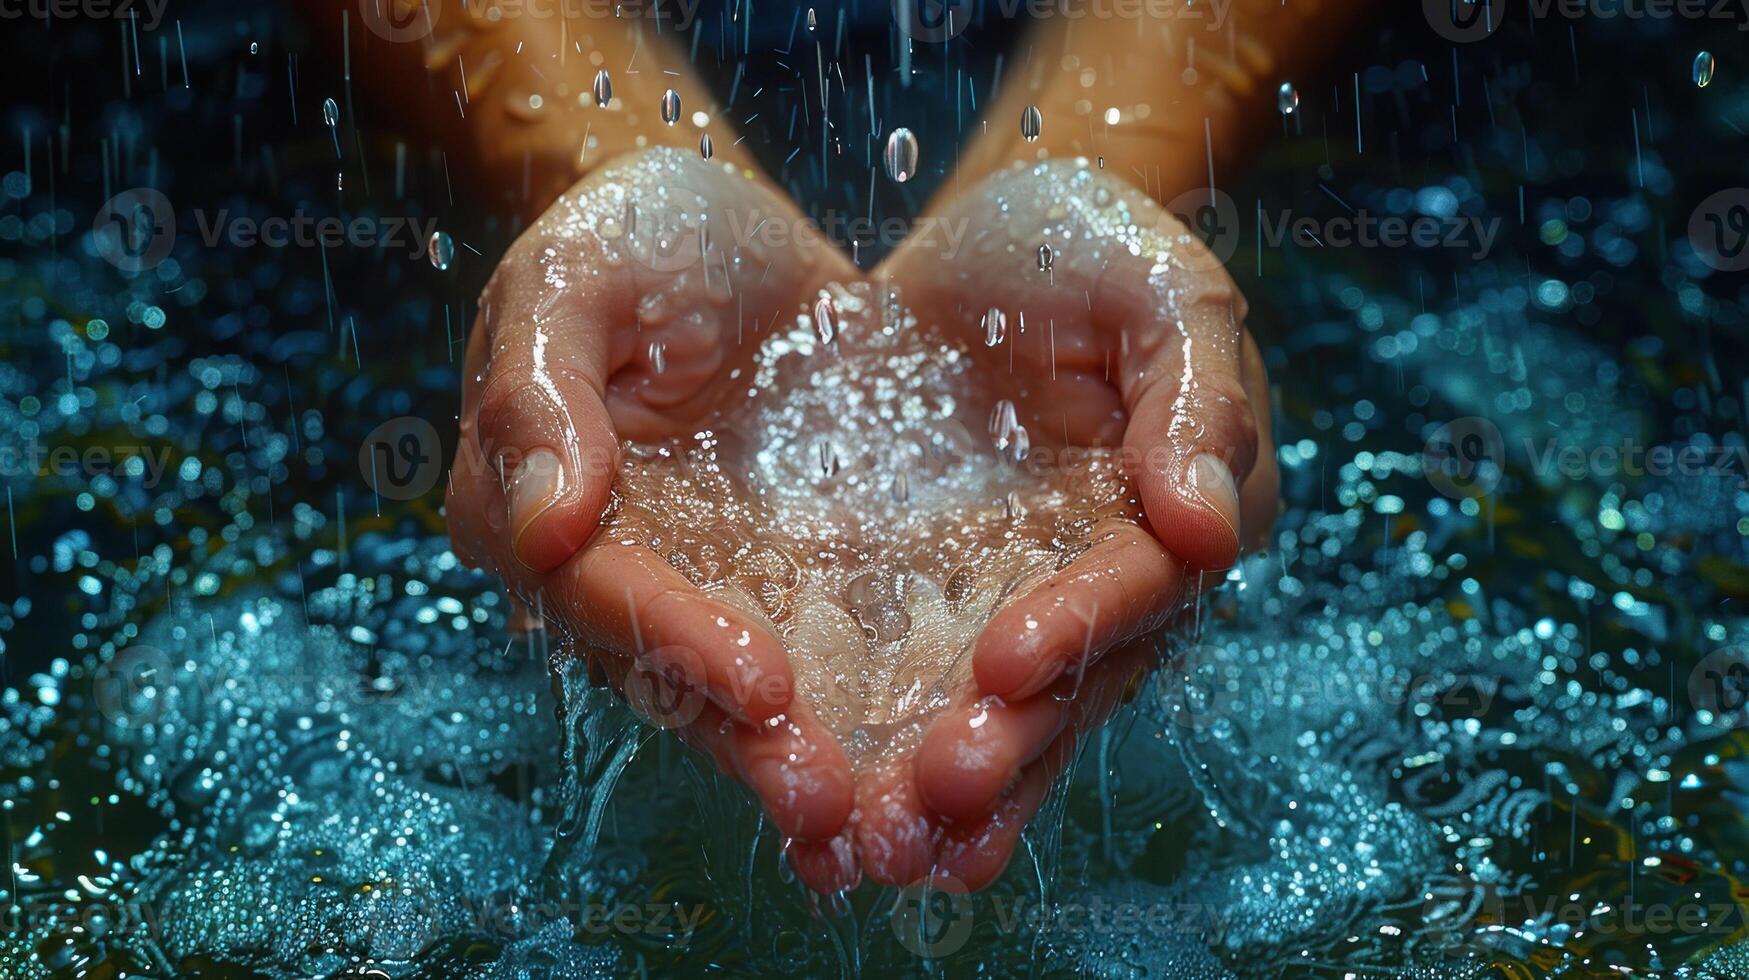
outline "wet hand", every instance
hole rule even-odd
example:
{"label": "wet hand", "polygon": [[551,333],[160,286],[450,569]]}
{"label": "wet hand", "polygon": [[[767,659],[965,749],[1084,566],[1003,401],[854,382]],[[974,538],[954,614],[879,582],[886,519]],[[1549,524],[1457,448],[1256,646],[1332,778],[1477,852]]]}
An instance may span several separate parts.
{"label": "wet hand", "polygon": [[1143,512],[1139,520],[1109,522],[1100,541],[1061,571],[1004,605],[984,628],[972,650],[973,680],[933,725],[914,753],[860,779],[857,845],[872,878],[902,885],[934,871],[977,889],[1001,872],[1022,830],[1081,734],[1103,722],[1135,675],[1151,659],[1146,638],[1168,622],[1202,574],[1233,564],[1241,547],[1266,536],[1278,509],[1278,477],[1271,452],[1267,379],[1257,347],[1245,327],[1246,305],[1219,262],[1179,222],[1138,190],[1084,164],[1063,161],[1000,172],[938,214],[935,221],[963,222],[964,236],[923,237],[901,248],[881,270],[925,322],[961,339],[972,353],[982,388],[971,409],[1011,404],[1011,431],[997,436],[1047,454],[1070,445],[1117,448]]}
{"label": "wet hand", "polygon": [[452,541],[463,560],[497,571],[517,598],[623,687],[660,685],[664,678],[705,696],[685,716],[666,721],[752,787],[784,834],[802,843],[832,840],[849,816],[852,789],[845,755],[808,706],[793,697],[793,678],[783,645],[758,618],[705,593],[649,548],[596,534],[620,463],[622,440],[656,442],[681,436],[733,396],[736,372],[749,358],[742,332],[800,305],[822,282],[856,274],[847,261],[831,250],[756,246],[728,253],[710,244],[731,237],[726,219],[796,221],[794,207],[747,173],[673,150],[650,150],[609,163],[577,184],[512,245],[487,286],[469,342],[458,447],[447,502]]}

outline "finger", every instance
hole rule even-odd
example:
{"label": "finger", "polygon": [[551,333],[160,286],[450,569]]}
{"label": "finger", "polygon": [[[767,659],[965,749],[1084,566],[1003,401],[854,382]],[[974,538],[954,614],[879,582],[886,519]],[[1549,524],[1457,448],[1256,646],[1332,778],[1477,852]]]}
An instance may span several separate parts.
{"label": "finger", "polygon": [[658,555],[641,545],[600,540],[546,578],[544,613],[558,626],[577,634],[591,644],[614,652],[654,658],[662,669],[676,671],[739,721],[764,721],[780,715],[791,703],[794,681],[783,646],[755,618],[727,603],[706,595]]}
{"label": "finger", "polygon": [[860,883],[862,873],[849,834],[845,833],[824,841],[791,841],[786,846],[786,857],[797,876],[810,888],[822,894],[830,894],[852,890]]}
{"label": "finger", "polygon": [[818,722],[809,707],[797,701],[783,714],[754,725],[733,725],[730,738],[736,770],[761,799],[777,827],[787,837],[807,841],[831,840],[846,825],[854,802],[854,784],[846,755],[834,737]]}
{"label": "finger", "polygon": [[919,796],[932,811],[956,822],[977,820],[990,814],[992,806],[1024,766],[1039,756],[1054,740],[1069,719],[1069,705],[1052,697],[1035,697],[1010,706],[997,698],[983,697],[949,711],[933,723],[913,761]]}
{"label": "finger", "polygon": [[1128,521],[1113,521],[1101,526],[1104,537],[1068,566],[1001,609],[984,628],[973,649],[973,670],[980,692],[1015,702],[1039,693],[1067,671],[1115,644],[1161,626],[1177,607],[1185,586],[1185,566],[1147,529]]}
{"label": "finger", "polygon": [[556,302],[527,281],[545,268],[525,258],[503,264],[490,289],[490,348],[476,414],[480,453],[505,496],[511,556],[537,575],[547,573],[577,552],[599,524],[618,464],[618,438],[602,397],[606,351],[605,324],[567,302]]}
{"label": "finger", "polygon": [[[1238,487],[1249,475],[1257,455],[1258,433],[1250,398],[1242,382],[1243,302],[1224,270],[1205,262],[1187,261],[1176,270],[1173,284],[1165,290],[1165,304],[1153,307],[1154,323],[1131,321],[1124,338],[1131,347],[1124,362],[1142,365],[1137,371],[1123,373],[1124,398],[1130,415],[1124,438],[1132,476],[1151,524],[1169,550],[1200,569],[1223,569],[1235,562],[1240,545],[1241,506]],[[1195,252],[1204,248],[1195,238],[1184,234],[1176,247]]]}
{"label": "finger", "polygon": [[936,812],[962,824],[990,814],[1002,796],[1024,768],[1047,754],[1047,749],[1073,745],[1078,734],[1103,724],[1138,671],[1153,660],[1153,642],[1145,638],[1124,644],[1087,669],[1086,678],[1064,677],[1040,695],[1013,704],[994,698],[981,698],[946,713],[932,725],[914,759],[920,796]]}
{"label": "finger", "polygon": [[956,878],[970,890],[981,889],[997,879],[1006,868],[1027,824],[1037,812],[1049,791],[1051,780],[1041,764],[1029,767],[988,817],[965,826],[949,827],[945,833],[938,851],[937,866],[940,872]]}
{"label": "finger", "polygon": [[881,885],[906,886],[928,874],[935,861],[935,850],[939,832],[936,819],[918,795],[909,758],[863,774],[857,786],[857,808],[860,815],[855,827],[854,840],[866,874]]}

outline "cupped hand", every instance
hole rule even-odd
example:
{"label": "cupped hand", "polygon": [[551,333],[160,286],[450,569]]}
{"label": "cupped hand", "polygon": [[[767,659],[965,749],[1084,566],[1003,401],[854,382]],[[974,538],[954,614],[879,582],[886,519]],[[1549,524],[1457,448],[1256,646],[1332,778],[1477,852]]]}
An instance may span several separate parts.
{"label": "cupped hand", "polygon": [[1242,547],[1266,536],[1278,509],[1278,476],[1271,451],[1267,378],[1258,350],[1245,326],[1246,306],[1219,261],[1174,218],[1138,190],[1081,162],[1059,161],[1000,172],[931,219],[960,225],[959,234],[919,236],[896,252],[880,272],[920,317],[971,353],[979,389],[967,406],[968,419],[993,410],[990,427],[1003,447],[1029,443],[1042,465],[1068,447],[1108,447],[1122,460],[1140,513],[1103,523],[1098,541],[1065,568],[1003,604],[980,633],[972,649],[972,677],[914,750],[859,776],[856,843],[871,878],[898,885],[947,874],[974,890],[996,878],[1078,738],[1104,721],[1136,675],[1152,664],[1150,637],[1168,622],[1204,572],[1225,570]]}
{"label": "cupped hand", "polygon": [[458,447],[446,505],[457,554],[499,573],[525,609],[533,609],[626,691],[671,687],[663,722],[751,786],[785,836],[797,842],[793,860],[849,874],[840,831],[852,807],[852,781],[844,753],[807,704],[796,698],[783,644],[760,618],[705,592],[645,545],[596,533],[610,500],[624,440],[650,444],[684,436],[733,397],[752,348],[745,335],[803,305],[821,283],[857,275],[838,252],[755,237],[743,247],[733,241],[745,222],[798,222],[794,208],[750,173],[663,148],[612,161],[574,186],[513,244],[486,287],[469,343]]}

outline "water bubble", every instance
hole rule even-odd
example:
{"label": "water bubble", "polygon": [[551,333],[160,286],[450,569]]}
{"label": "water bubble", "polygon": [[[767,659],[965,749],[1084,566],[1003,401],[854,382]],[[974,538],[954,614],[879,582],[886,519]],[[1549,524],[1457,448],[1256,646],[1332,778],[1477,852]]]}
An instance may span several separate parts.
{"label": "water bubble", "polygon": [[886,173],[894,182],[903,183],[909,180],[916,172],[919,150],[917,139],[909,129],[901,127],[893,130],[888,137],[883,157]]}
{"label": "water bubble", "polygon": [[659,340],[649,342],[648,356],[652,373],[660,375],[667,371],[665,343]]}
{"label": "water bubble", "polygon": [[328,127],[333,128],[337,126],[339,119],[339,109],[335,100],[330,96],[322,103],[322,116],[325,123]]}
{"label": "water bubble", "polygon": [[993,307],[984,314],[982,321],[985,343],[987,347],[994,347],[1002,343],[1006,336],[1007,328],[1007,320],[1004,312],[997,308]]}
{"label": "water bubble", "polygon": [[431,265],[439,271],[446,271],[452,264],[455,250],[452,237],[447,232],[437,231],[432,233],[428,241],[426,252]]}
{"label": "water bubble", "polygon": [[1278,110],[1283,116],[1293,114],[1297,109],[1300,103],[1300,94],[1291,82],[1284,81],[1278,89]]}
{"label": "water bubble", "polygon": [[592,85],[592,92],[595,103],[598,107],[606,107],[613,99],[612,85],[610,75],[606,69],[602,69],[597,72]]}
{"label": "water bubble", "polygon": [[1053,268],[1054,254],[1050,245],[1046,243],[1039,246],[1037,253],[1037,267],[1039,272],[1050,272]]}
{"label": "water bubble", "polygon": [[833,343],[837,334],[836,312],[829,298],[822,296],[815,304],[813,313],[815,330],[822,344],[828,345]]}
{"label": "water bubble", "polygon": [[710,134],[706,133],[701,136],[699,145],[699,149],[702,159],[709,160],[714,154],[714,145]]}
{"label": "water bubble", "polygon": [[1020,124],[1020,133],[1026,141],[1031,142],[1038,139],[1042,130],[1042,114],[1036,105],[1028,105],[1022,112]]}
{"label": "water bubble", "polygon": [[1692,76],[1694,84],[1698,87],[1703,88],[1707,87],[1713,79],[1716,68],[1716,59],[1710,50],[1702,50],[1695,57],[1692,67]]}
{"label": "water bubble", "polygon": [[663,94],[660,105],[661,117],[664,123],[671,126],[675,124],[681,115],[681,99],[677,91],[671,88]]}

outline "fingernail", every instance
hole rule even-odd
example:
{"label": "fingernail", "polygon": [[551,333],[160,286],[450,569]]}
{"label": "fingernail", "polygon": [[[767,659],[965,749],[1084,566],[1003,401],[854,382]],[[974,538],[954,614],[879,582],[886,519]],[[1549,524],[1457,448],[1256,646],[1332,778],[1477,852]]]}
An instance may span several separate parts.
{"label": "fingernail", "polygon": [[556,502],[563,487],[563,471],[558,457],[548,449],[536,449],[527,454],[511,477],[508,498],[508,513],[516,552],[520,560],[523,552],[522,539],[532,522]]}
{"label": "fingernail", "polygon": [[1239,517],[1239,501],[1237,485],[1229,466],[1213,454],[1204,454],[1195,458],[1190,469],[1191,487],[1204,504],[1216,512],[1228,526],[1237,541]]}

